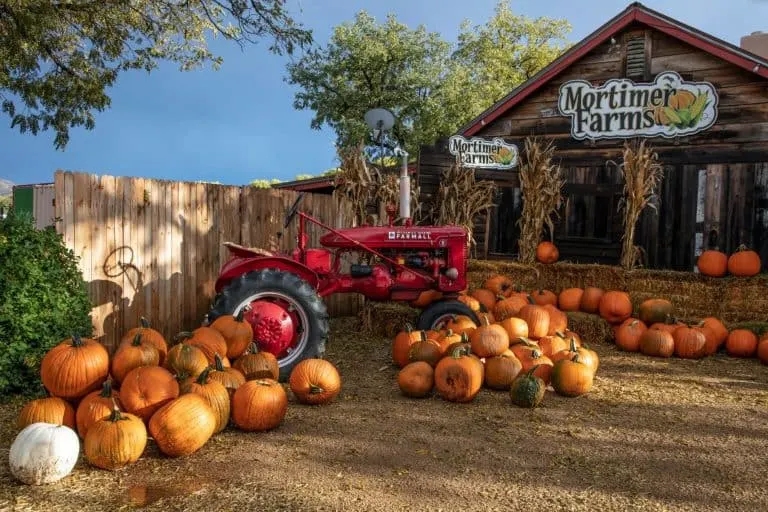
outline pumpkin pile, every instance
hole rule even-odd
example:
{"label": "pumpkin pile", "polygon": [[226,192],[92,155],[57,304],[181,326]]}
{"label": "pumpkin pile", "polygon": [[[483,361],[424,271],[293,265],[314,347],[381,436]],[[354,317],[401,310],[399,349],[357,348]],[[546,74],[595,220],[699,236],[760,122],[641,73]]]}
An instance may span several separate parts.
{"label": "pumpkin pile", "polygon": [[[81,439],[85,457],[92,466],[109,470],[119,469],[135,462],[142,456],[150,436],[165,456],[178,457],[194,453],[230,424],[245,432],[267,431],[276,427],[284,420],[288,405],[286,390],[279,382],[279,364],[272,354],[256,349],[250,324],[240,316],[224,315],[211,324],[176,336],[177,343],[169,348],[166,339],[143,318],[141,325],[126,332],[112,358],[98,341],[74,335],[51,349],[40,362],[42,382],[50,396],[28,402],[19,414],[16,427],[21,430],[11,448],[10,463],[12,474],[24,483],[41,484],[58,480],[70,473],[79,456]],[[304,404],[327,404],[334,400],[341,388],[340,374],[332,363],[321,359],[305,359],[297,364],[290,373],[288,385],[298,402]]]}
{"label": "pumpkin pile", "polygon": [[756,251],[748,249],[745,245],[741,245],[730,256],[720,251],[714,250],[704,250],[697,260],[697,266],[700,273],[710,277],[724,277],[727,273],[737,277],[750,277],[759,274],[762,266],[760,255]]}
{"label": "pumpkin pile", "polygon": [[[501,276],[493,276],[485,282],[483,288],[458,296],[460,300],[470,307],[481,321],[477,325],[469,316],[455,315],[437,330],[415,331],[409,325],[393,339],[392,360],[400,369],[397,378],[399,388],[406,397],[420,398],[429,396],[434,392],[446,401],[471,402],[483,388],[509,392],[513,404],[523,407],[535,407],[540,404],[549,385],[556,394],[569,397],[579,396],[591,391],[600,360],[596,353],[583,344],[578,334],[568,329],[568,316],[557,306],[558,296],[544,289],[528,293],[517,291],[509,279]],[[612,303],[605,308],[607,313],[622,317],[621,305]]]}

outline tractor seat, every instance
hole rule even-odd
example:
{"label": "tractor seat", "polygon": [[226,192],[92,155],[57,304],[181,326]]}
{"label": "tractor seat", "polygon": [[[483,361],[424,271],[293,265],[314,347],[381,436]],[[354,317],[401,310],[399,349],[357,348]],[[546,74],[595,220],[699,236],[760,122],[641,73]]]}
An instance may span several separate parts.
{"label": "tractor seat", "polygon": [[251,256],[275,256],[275,253],[262,248],[254,247],[245,247],[235,243],[231,242],[224,242],[223,245],[227,247],[232,253],[236,255]]}

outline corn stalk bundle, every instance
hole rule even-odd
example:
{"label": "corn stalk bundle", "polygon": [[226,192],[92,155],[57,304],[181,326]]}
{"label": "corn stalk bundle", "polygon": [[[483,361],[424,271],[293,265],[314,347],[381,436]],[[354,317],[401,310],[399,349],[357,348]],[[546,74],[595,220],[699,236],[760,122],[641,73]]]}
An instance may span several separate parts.
{"label": "corn stalk bundle", "polygon": [[549,230],[551,240],[554,232],[554,224],[553,219],[558,216],[558,210],[562,203],[562,189],[564,182],[559,165],[551,163],[555,148],[552,141],[544,144],[536,138],[527,137],[524,145],[525,151],[521,158],[521,163],[519,175],[523,206],[521,218],[517,223],[520,227],[519,252],[519,258],[522,263],[531,264],[535,261],[536,248],[541,241],[545,225]]}
{"label": "corn stalk bundle", "polygon": [[646,145],[645,141],[635,141],[625,143],[622,154],[622,163],[617,166],[621,172],[624,182],[624,197],[619,201],[619,206],[623,213],[624,233],[622,239],[622,246],[621,263],[622,267],[629,270],[635,267],[641,256],[641,249],[633,243],[637,222],[642,212],[647,206],[656,210],[656,205],[651,202],[655,195],[656,188],[663,176],[663,167],[658,161],[658,154]]}
{"label": "corn stalk bundle", "polygon": [[370,169],[366,163],[363,151],[363,144],[353,147],[339,148],[338,152],[340,160],[340,170],[337,174],[337,184],[334,190],[333,195],[339,207],[347,210],[357,225],[363,224],[366,219],[366,207],[376,190],[379,181],[377,171]]}
{"label": "corn stalk bundle", "polygon": [[463,167],[457,158],[457,162],[443,172],[437,193],[431,209],[432,222],[437,225],[458,225],[466,229],[470,246],[475,244],[473,233],[473,222],[476,215],[494,206],[493,200],[497,191],[496,185],[491,181],[476,181],[474,170]]}

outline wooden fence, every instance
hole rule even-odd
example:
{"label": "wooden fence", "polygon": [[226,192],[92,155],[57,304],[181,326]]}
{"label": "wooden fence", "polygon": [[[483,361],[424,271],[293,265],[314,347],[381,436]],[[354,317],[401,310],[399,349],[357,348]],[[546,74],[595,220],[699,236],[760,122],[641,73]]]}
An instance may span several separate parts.
{"label": "wooden fence", "polygon": [[[147,317],[155,327],[168,337],[200,325],[214,295],[214,284],[221,266],[229,257],[223,243],[228,241],[246,246],[288,250],[294,247],[298,221],[293,223],[278,241],[276,233],[281,230],[285,212],[298,195],[293,191],[217,185],[207,183],[181,182],[58,171],[55,175],[55,195],[56,229],[78,257],[93,305],[94,336],[112,350],[124,331],[137,324],[141,316]],[[345,219],[329,195],[306,194],[301,208],[330,226],[344,226]],[[356,314],[361,298],[352,294],[332,296],[326,299],[331,315]],[[322,230],[309,225],[310,244],[316,244]]]}

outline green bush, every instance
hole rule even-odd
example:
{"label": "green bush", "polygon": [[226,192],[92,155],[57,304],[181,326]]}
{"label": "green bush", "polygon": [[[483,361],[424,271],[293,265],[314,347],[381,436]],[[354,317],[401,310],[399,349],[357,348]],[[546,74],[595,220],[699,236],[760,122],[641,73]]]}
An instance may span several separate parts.
{"label": "green bush", "polygon": [[0,396],[11,394],[37,394],[43,391],[39,376],[40,362],[47,350],[73,333],[88,336],[92,334],[91,309],[86,287],[73,252],[65,247],[61,238],[52,227],[36,230],[31,216],[11,210],[6,219],[0,221]]}

